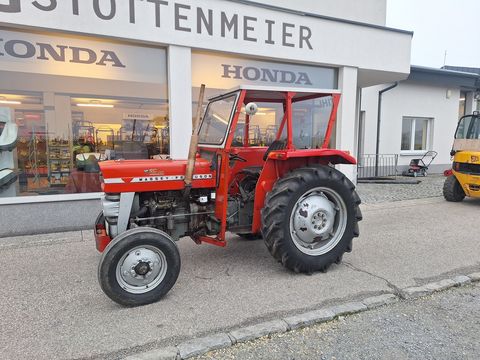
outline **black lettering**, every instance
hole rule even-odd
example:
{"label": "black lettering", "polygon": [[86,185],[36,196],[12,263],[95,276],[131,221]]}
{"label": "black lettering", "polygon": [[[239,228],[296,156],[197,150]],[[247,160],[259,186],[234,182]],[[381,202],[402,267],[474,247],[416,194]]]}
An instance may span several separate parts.
{"label": "black lettering", "polygon": [[69,47],[61,45],[57,45],[56,48],[58,48],[58,53],[57,51],[52,45],[44,43],[36,43],[39,48],[40,54],[37,58],[38,59],[43,60],[47,60],[51,59],[46,55],[48,54],[53,60],[58,61],[64,62],[66,61],[65,52],[65,50]]}
{"label": "black lettering", "polygon": [[238,39],[238,15],[236,14],[229,20],[226,15],[225,12],[221,12],[221,36],[225,38],[226,31],[227,29],[230,33],[232,31],[232,27],[234,30],[234,39]]}
{"label": "black lettering", "polygon": [[[252,67],[245,67],[243,71],[243,77],[248,80],[251,81],[256,81],[260,79],[261,75],[260,70],[256,68]],[[253,71],[253,76],[252,74]]]}
{"label": "black lettering", "polygon": [[313,48],[310,41],[312,34],[312,32],[310,28],[305,26],[300,26],[300,48],[303,48],[304,46],[304,42],[305,42],[309,49],[313,50]]}
{"label": "black lettering", "polygon": [[174,6],[175,12],[175,30],[189,32],[191,32],[191,28],[183,27],[179,24],[181,20],[188,20],[188,16],[180,14],[180,9],[184,9],[189,10],[191,9],[191,6],[177,3],[176,2]]}
{"label": "black lettering", "polygon": [[313,85],[307,73],[303,72],[300,72],[298,78],[296,82],[296,84],[301,84],[303,83],[305,85]]}
{"label": "black lettering", "polygon": [[[4,56],[5,54],[4,53],[0,51],[0,56]],[[3,43],[3,39],[1,37],[0,39],[0,43]]]}
{"label": "black lettering", "polygon": [[247,41],[257,42],[257,39],[253,37],[249,37],[249,33],[250,31],[254,31],[255,29],[254,27],[249,25],[249,22],[256,22],[258,18],[247,16],[246,15],[243,19],[244,33],[244,40]]}
{"label": "black lettering", "polygon": [[288,83],[290,84],[295,83],[296,79],[296,76],[294,72],[288,71],[281,71],[281,78],[280,82],[283,83]]}
{"label": "black lettering", "polygon": [[8,4],[0,4],[0,12],[9,13],[17,13],[21,12],[21,7],[20,0],[10,0]]}
{"label": "black lettering", "polygon": [[95,63],[97,64],[95,65],[106,66],[108,61],[112,63],[112,67],[116,67],[125,68],[126,66],[122,63],[118,57],[115,52],[111,51],[102,50],[103,55],[99,62]]}
{"label": "black lettering", "polygon": [[[71,63],[86,64],[92,64],[96,63],[97,59],[97,55],[96,54],[93,50],[87,48],[69,47],[72,51],[72,58],[70,61]],[[87,56],[87,58],[82,58],[82,54],[88,55]]]}
{"label": "black lettering", "polygon": [[[7,54],[13,57],[20,58],[31,58],[35,56],[36,50],[33,44],[30,43],[26,41],[18,40],[10,40],[5,43],[4,49]],[[24,52],[20,52],[18,48],[18,45],[23,45],[24,49],[23,48]]]}
{"label": "black lettering", "polygon": [[37,1],[33,1],[32,4],[33,5],[37,8],[43,11],[51,11],[57,8],[57,0],[48,0],[49,2],[49,4],[47,5],[43,5],[39,3],[39,1],[35,0]]}
{"label": "black lettering", "polygon": [[168,5],[168,3],[167,1],[159,0],[147,0],[147,2],[154,3],[155,5],[155,17],[156,27],[160,27],[161,25],[160,14],[161,16],[160,6],[163,5]]}
{"label": "black lettering", "polygon": [[72,11],[74,15],[79,15],[79,0],[72,0]]}
{"label": "black lettering", "polygon": [[265,20],[266,24],[267,22],[267,26],[268,32],[267,39],[265,42],[265,43],[270,44],[275,44],[272,37],[273,29],[272,31],[273,26],[275,23],[275,21],[271,20]]}
{"label": "black lettering", "polygon": [[288,38],[292,38],[293,36],[293,34],[288,32],[287,29],[290,28],[294,28],[295,26],[294,24],[284,23],[283,24],[282,41],[282,45],[288,47],[294,47],[295,45],[291,43],[288,43],[287,40]]}
{"label": "black lettering", "polygon": [[202,23],[206,30],[209,35],[213,35],[213,10],[209,9],[208,12],[208,20],[201,8],[197,7],[197,33],[200,34],[202,33]]}
{"label": "black lettering", "polygon": [[129,10],[130,20],[129,18],[130,23],[135,24],[135,0],[129,0]]}
{"label": "black lettering", "polygon": [[278,75],[279,71],[278,70],[262,69],[262,78],[261,80],[265,82],[278,82]]}
{"label": "black lettering", "polygon": [[107,15],[105,15],[101,12],[99,4],[100,0],[93,0],[93,5],[94,11],[97,17],[103,20],[110,20],[115,17],[116,11],[116,0],[110,0],[110,13]]}
{"label": "black lettering", "polygon": [[[231,78],[230,74],[231,75],[232,74],[235,76],[232,78],[237,79],[241,79],[241,71],[242,67],[240,66],[232,66],[224,64],[222,64],[223,70],[224,72],[222,77],[225,78]],[[233,67],[233,71],[232,69]]]}

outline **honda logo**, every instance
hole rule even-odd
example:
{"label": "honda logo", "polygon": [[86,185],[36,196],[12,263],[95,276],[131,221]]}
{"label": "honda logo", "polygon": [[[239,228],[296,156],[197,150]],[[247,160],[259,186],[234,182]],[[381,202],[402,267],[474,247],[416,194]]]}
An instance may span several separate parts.
{"label": "honda logo", "polygon": [[13,39],[5,40],[0,38],[0,57],[5,56],[21,59],[25,59],[34,58],[39,60],[91,65],[104,66],[109,66],[119,68],[123,68],[127,67],[121,61],[117,54],[113,51],[107,50],[102,50],[96,51],[89,48],[39,42],[34,43],[25,40],[17,39]]}
{"label": "honda logo", "polygon": [[243,66],[222,64],[223,70],[222,78],[261,82],[286,84],[307,85],[311,86],[313,84],[309,76],[306,72],[298,72],[266,68],[259,68],[252,66]]}

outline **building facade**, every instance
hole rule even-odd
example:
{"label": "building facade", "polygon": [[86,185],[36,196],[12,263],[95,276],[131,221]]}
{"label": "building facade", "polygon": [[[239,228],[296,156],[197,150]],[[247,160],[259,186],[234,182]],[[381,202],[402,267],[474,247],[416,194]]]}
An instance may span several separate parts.
{"label": "building facade", "polygon": [[[362,102],[359,126],[359,149],[360,169],[367,177],[375,175],[372,168],[376,160],[377,149],[381,159],[379,166],[390,166],[390,170],[396,170],[391,167],[392,155],[397,158],[396,171],[399,175],[408,168],[411,160],[421,158],[428,150],[439,153],[428,170],[432,173],[442,173],[451,167],[451,158],[450,154],[457,125],[460,117],[478,110],[478,96],[480,88],[480,75],[474,72],[463,71],[412,66],[408,79],[399,82],[369,87],[362,90]],[[381,163],[383,156],[387,163]]]}
{"label": "building facade", "polygon": [[[304,87],[342,90],[342,102],[338,113],[335,146],[356,155],[358,142],[356,129],[359,123],[360,88],[406,79],[410,70],[410,53],[412,33],[385,27],[386,0],[365,0],[360,10],[356,0],[345,0],[329,3],[302,1],[295,3],[295,11],[289,1],[267,2],[213,0],[183,1],[149,0],[114,0],[62,1],[2,0],[0,5],[0,107],[9,109],[11,122],[19,127],[16,148],[0,157],[17,175],[16,181],[1,188],[0,197],[1,210],[0,235],[83,228],[93,220],[99,207],[97,199],[101,196],[98,161],[117,158],[140,159],[170,157],[176,159],[186,158],[199,85],[206,84],[209,96],[241,84],[275,85],[281,88]],[[354,180],[356,167],[343,166],[341,170]],[[263,117],[268,121],[270,109],[265,109]],[[262,137],[266,129],[259,128]]]}

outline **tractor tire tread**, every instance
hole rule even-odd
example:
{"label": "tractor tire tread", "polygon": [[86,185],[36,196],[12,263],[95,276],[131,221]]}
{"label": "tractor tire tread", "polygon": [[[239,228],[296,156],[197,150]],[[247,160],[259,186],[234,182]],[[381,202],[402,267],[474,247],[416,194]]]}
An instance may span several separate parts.
{"label": "tractor tire tread", "polygon": [[[326,166],[316,166],[295,169],[276,182],[271,192],[267,194],[264,207],[261,212],[262,218],[262,234],[267,248],[273,257],[285,267],[297,273],[305,273],[310,274],[316,271],[326,272],[333,263],[341,263],[344,252],[352,252],[352,238],[360,236],[358,223],[363,217],[359,206],[361,201],[352,182],[336,169]],[[350,203],[353,207],[352,216],[352,225],[346,229],[341,242],[337,245],[335,250],[324,255],[328,255],[333,252],[332,256],[322,256],[322,260],[315,263],[307,263],[290,252],[285,244],[285,238],[290,235],[284,233],[285,220],[289,216],[286,212],[291,200],[291,195],[300,190],[303,185],[320,180],[319,179],[341,184],[342,187],[348,191]]]}

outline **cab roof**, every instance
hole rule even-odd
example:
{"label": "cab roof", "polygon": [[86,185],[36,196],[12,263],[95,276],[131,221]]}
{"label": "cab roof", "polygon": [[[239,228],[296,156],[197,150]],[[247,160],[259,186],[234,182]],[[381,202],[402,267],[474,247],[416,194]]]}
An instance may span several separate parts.
{"label": "cab roof", "polygon": [[295,94],[292,99],[293,102],[330,96],[334,94],[340,94],[340,90],[305,88],[287,88],[271,86],[245,85],[240,85],[240,86],[230,89],[219,95],[210,98],[209,100],[214,100],[239,91],[242,90],[247,90],[245,102],[255,101],[260,102],[283,102],[285,99],[285,92],[294,92]]}

